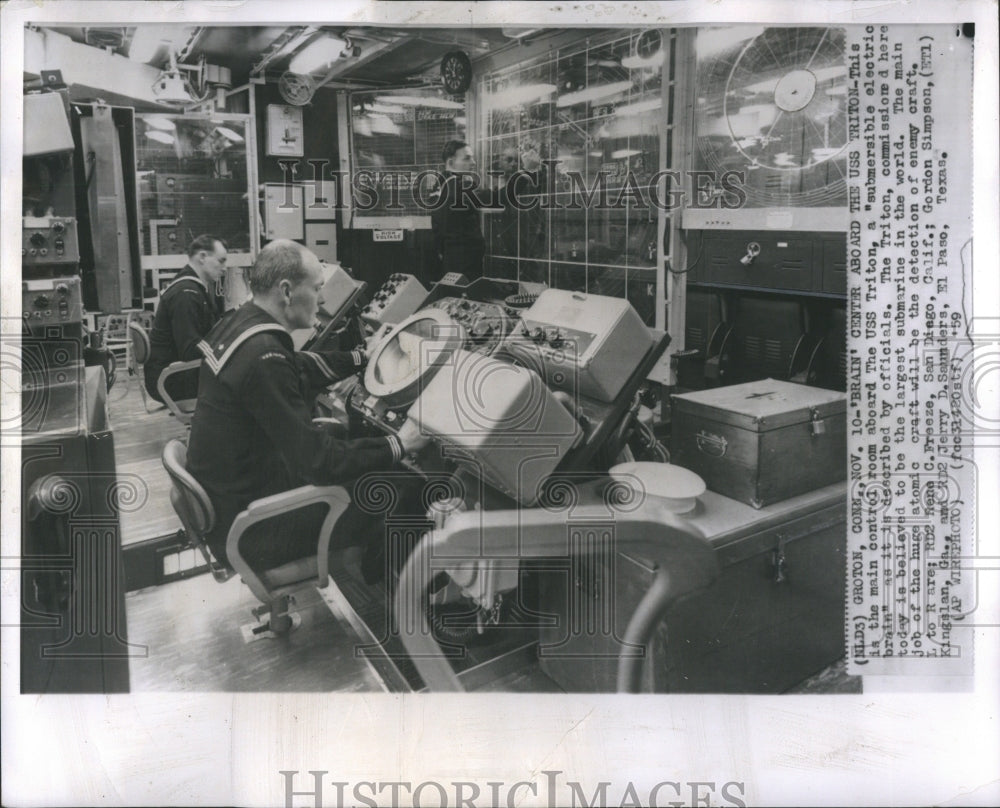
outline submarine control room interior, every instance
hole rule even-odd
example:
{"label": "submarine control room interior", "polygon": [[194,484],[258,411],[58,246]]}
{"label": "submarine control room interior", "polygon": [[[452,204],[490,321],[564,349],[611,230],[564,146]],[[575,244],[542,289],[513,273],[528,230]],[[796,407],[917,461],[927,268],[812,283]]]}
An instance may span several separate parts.
{"label": "submarine control room interior", "polygon": [[20,692],[107,693],[160,691],[821,693],[861,691],[845,667],[847,74],[843,31],[834,27],[731,26],[660,28],[399,27],[342,24],[180,25],[28,25],[25,30],[22,212]]}

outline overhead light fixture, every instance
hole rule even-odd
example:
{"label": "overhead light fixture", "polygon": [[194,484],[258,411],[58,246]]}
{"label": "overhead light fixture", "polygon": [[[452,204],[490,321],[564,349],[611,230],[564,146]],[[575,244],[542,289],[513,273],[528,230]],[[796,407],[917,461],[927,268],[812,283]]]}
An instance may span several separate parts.
{"label": "overhead light fixture", "polygon": [[194,103],[193,99],[180,75],[169,71],[164,71],[152,86],[153,94],[159,102],[167,104],[179,104]]}
{"label": "overhead light fixture", "polygon": [[392,96],[380,96],[375,99],[376,103],[381,104],[391,104],[443,109],[464,109],[464,104],[457,102],[432,96],[421,97],[417,96],[394,95]]}
{"label": "overhead light fixture", "polygon": [[598,85],[593,85],[584,89],[566,94],[559,97],[556,102],[557,107],[564,107],[586,102],[590,102],[609,97],[626,91],[632,87],[632,81],[621,81]]}
{"label": "overhead light fixture", "polygon": [[337,60],[347,52],[350,46],[347,40],[331,36],[324,36],[314,40],[294,56],[289,65],[289,70],[294,73],[308,74]]}
{"label": "overhead light fixture", "polygon": [[513,87],[485,95],[483,103],[485,109],[503,109],[542,100],[552,95],[557,90],[556,85],[542,83]]}
{"label": "overhead light fixture", "polygon": [[169,60],[169,67],[162,71],[152,86],[152,93],[159,102],[167,104],[188,104],[193,103],[194,99],[180,73],[175,54],[171,49]]}
{"label": "overhead light fixture", "polygon": [[621,116],[636,115],[661,109],[662,105],[662,99],[658,97],[618,107],[615,112],[615,116]]}
{"label": "overhead light fixture", "polygon": [[641,150],[631,149],[620,149],[612,152],[611,159],[617,160],[621,159],[625,159],[642,154]]}
{"label": "overhead light fixture", "polygon": [[164,144],[171,145],[175,142],[174,136],[167,133],[167,132],[151,129],[145,133],[147,138]]}

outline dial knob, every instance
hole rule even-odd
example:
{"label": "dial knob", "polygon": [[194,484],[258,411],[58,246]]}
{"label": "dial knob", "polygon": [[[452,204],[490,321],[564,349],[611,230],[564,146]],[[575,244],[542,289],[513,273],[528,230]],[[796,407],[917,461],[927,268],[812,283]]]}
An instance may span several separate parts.
{"label": "dial knob", "polygon": [[34,232],[30,237],[30,241],[32,245],[38,247],[44,244],[46,240],[44,236],[39,232]]}
{"label": "dial knob", "polygon": [[52,229],[54,233],[59,234],[63,233],[65,230],[65,225],[62,221],[57,221],[52,224]]}

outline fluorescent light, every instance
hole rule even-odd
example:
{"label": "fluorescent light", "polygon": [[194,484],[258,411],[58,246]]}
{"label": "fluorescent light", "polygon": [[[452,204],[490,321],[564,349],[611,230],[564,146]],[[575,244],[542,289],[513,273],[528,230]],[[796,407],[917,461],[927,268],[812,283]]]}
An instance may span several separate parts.
{"label": "fluorescent light", "polygon": [[175,140],[174,136],[162,131],[152,129],[145,132],[146,136],[152,140],[169,145],[173,144]]}
{"label": "fluorescent light", "polygon": [[380,114],[369,115],[370,121],[370,129],[372,133],[383,134],[395,136],[399,136],[401,133],[400,127],[391,120],[388,116]]}
{"label": "fluorescent light", "polygon": [[289,70],[295,73],[308,74],[339,59],[349,45],[345,40],[330,36],[324,36],[313,41],[294,56],[289,65]]}
{"label": "fluorescent light", "polygon": [[662,48],[650,56],[645,57],[641,57],[634,55],[630,55],[622,58],[621,62],[621,66],[629,69],[640,69],[657,67],[663,65],[665,53]]}
{"label": "fluorescent light", "polygon": [[214,130],[229,140],[235,143],[240,143],[244,141],[243,137],[233,130],[227,127],[219,126]]}
{"label": "fluorescent light", "polygon": [[417,106],[430,108],[449,109],[464,109],[464,104],[432,96],[423,97],[399,95],[394,95],[390,96],[382,96],[375,99],[378,104],[400,104],[408,106]]}
{"label": "fluorescent light", "polygon": [[588,152],[589,157],[599,158],[603,158],[603,151],[599,150],[593,150]]}
{"label": "fluorescent light", "polygon": [[615,115],[622,116],[633,115],[657,110],[662,107],[662,99],[659,97],[653,98],[619,107],[615,110]]}
{"label": "fluorescent light", "polygon": [[485,109],[501,109],[529,103],[546,98],[556,91],[556,85],[542,83],[513,87],[490,94],[485,95],[483,103]]}
{"label": "fluorescent light", "polygon": [[624,159],[641,154],[642,150],[630,149],[623,149],[612,152],[611,159],[617,160],[620,159]]}
{"label": "fluorescent light", "polygon": [[394,105],[386,105],[377,103],[368,106],[366,111],[385,115],[405,115],[407,111],[402,106]]}
{"label": "fluorescent light", "polygon": [[559,97],[556,102],[556,107],[564,107],[605,98],[627,91],[632,85],[632,81],[621,81],[600,85],[593,85],[582,90],[566,94]]}
{"label": "fluorescent light", "polygon": [[164,116],[158,115],[153,115],[143,118],[147,125],[156,129],[168,131],[176,131],[176,125],[174,121]]}

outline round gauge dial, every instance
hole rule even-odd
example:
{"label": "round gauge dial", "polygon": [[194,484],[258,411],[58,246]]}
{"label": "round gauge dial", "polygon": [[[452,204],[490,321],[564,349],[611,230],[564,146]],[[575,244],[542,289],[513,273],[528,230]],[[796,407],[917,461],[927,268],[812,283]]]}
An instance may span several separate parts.
{"label": "round gauge dial", "polygon": [[444,55],[441,64],[441,73],[445,89],[452,94],[461,94],[466,92],[471,84],[472,74],[471,63],[468,56],[463,51],[454,51]]}
{"label": "round gauge dial", "polygon": [[725,86],[724,115],[735,147],[754,165],[785,171],[798,171],[827,161],[841,153],[847,146],[846,91],[847,70],[843,50],[843,38],[833,29],[770,29],[747,43],[733,65]]}
{"label": "round gauge dial", "polygon": [[[699,36],[695,48],[705,47],[698,60],[697,129],[698,168],[717,172],[736,171],[744,175],[743,185],[748,194],[747,207],[837,207],[846,204],[847,98],[847,74],[843,28],[768,28],[741,41],[731,37],[738,29],[722,29]],[[718,43],[727,38],[731,44],[721,48]]]}

